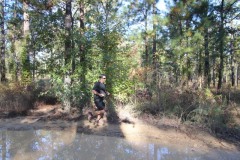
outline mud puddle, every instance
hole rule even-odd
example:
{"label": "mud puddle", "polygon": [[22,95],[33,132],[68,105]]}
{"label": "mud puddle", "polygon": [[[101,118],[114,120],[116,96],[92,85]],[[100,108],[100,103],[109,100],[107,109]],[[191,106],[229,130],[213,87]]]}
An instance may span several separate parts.
{"label": "mud puddle", "polygon": [[[104,160],[157,160],[169,159],[173,160],[190,159],[228,159],[237,160],[240,156],[240,152],[232,145],[216,140],[212,137],[203,134],[205,141],[200,141],[191,139],[185,135],[172,130],[161,129],[153,126],[141,123],[133,124],[128,124],[122,123],[118,125],[116,124],[105,124],[98,126],[92,124],[85,120],[74,122],[59,121],[61,120],[47,122],[43,121],[39,121],[21,118],[16,118],[14,119],[6,119],[0,121],[0,151],[1,159],[27,160],[40,159],[38,160],[59,159],[76,159],[89,160],[93,159]],[[223,143],[225,147],[220,147]]]}

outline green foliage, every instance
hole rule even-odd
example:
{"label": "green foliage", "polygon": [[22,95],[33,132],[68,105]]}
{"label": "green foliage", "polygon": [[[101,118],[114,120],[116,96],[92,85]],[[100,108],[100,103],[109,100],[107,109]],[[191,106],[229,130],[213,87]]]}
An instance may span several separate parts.
{"label": "green foliage", "polygon": [[22,42],[24,43],[22,47],[21,54],[21,61],[22,67],[21,80],[22,84],[27,84],[31,83],[32,79],[31,81],[31,69],[30,60],[28,46],[26,41]]}
{"label": "green foliage", "polygon": [[71,85],[67,86],[64,83],[63,79],[57,75],[52,75],[52,79],[50,81],[51,86],[46,89],[44,89],[40,95],[40,96],[44,96],[57,97],[59,102],[63,103],[67,100],[71,99],[71,105],[72,107],[76,107],[81,109],[86,105],[89,100],[89,97],[87,96],[89,93],[82,89],[82,84],[79,82],[73,82]]}
{"label": "green foliage", "polygon": [[[166,114],[172,114],[183,120],[187,120],[201,122],[201,117],[208,117],[209,108],[217,97],[213,95],[209,89],[204,90],[200,90],[193,94],[181,89],[168,89],[161,85],[163,82],[172,86],[187,85],[191,82],[198,84],[204,69],[205,55],[205,51],[209,51],[209,68],[213,72],[212,79],[216,79],[216,73],[220,62],[218,58],[219,52],[217,47],[219,42],[219,29],[220,17],[219,4],[205,1],[175,1],[168,6],[170,10],[163,16],[161,13],[153,14],[153,1],[125,1],[121,6],[121,2],[116,0],[106,1],[84,1],[84,15],[80,15],[79,1],[72,3],[73,10],[77,12],[72,15],[74,20],[70,39],[72,43],[71,50],[68,57],[69,63],[66,65],[64,54],[65,48],[66,32],[64,24],[65,4],[58,0],[53,0],[53,8],[46,8],[47,2],[33,0],[29,6],[30,30],[30,36],[26,39],[21,39],[24,32],[20,30],[22,23],[22,16],[21,1],[16,7],[11,6],[8,15],[7,26],[8,24],[8,46],[13,47],[8,49],[10,53],[16,52],[16,57],[20,57],[21,67],[21,82],[24,84],[30,83],[32,79],[32,70],[36,71],[36,78],[51,78],[52,86],[48,92],[57,97],[63,103],[66,99],[70,99],[73,105],[81,108],[91,100],[91,90],[94,82],[98,80],[98,75],[104,72],[107,76],[107,88],[116,101],[126,102],[130,101],[137,89],[150,89],[152,93],[152,102],[142,102],[137,97],[135,101],[140,101],[139,109],[145,112],[154,113],[162,111]],[[159,58],[157,64],[157,71],[158,77],[157,82],[153,83],[151,78],[155,71],[155,67],[152,63],[153,60],[149,60],[149,67],[144,67],[144,57],[147,52],[149,59],[153,58],[153,34],[157,32],[157,49],[156,54]],[[234,46],[238,46],[239,42],[238,34],[235,30],[238,25],[234,26],[228,25],[228,20],[223,30],[228,36],[224,37],[224,48],[229,48],[227,45],[231,40],[231,34],[235,35]],[[229,6],[229,12],[225,13],[227,20],[240,12],[234,4],[231,8],[227,1],[225,7]],[[14,58],[9,58],[10,73],[14,74],[16,69]],[[68,72],[71,79],[69,86],[65,86],[63,78]],[[230,50],[224,49],[224,55],[227,60],[231,58]],[[84,18],[84,28],[80,28],[79,23],[80,18]],[[238,50],[233,54],[237,65],[239,54]],[[208,46],[205,46],[205,39],[207,35],[209,39]],[[153,22],[157,22],[156,31],[152,28]],[[221,115],[222,113],[213,111],[214,115]],[[29,53],[36,53],[36,58],[31,55]],[[33,62],[37,62],[35,66],[33,67]],[[208,35],[204,32],[208,29]],[[147,26],[142,25],[145,21]],[[230,64],[225,61],[226,66]],[[226,77],[229,73],[224,73]]]}
{"label": "green foliage", "polygon": [[204,92],[204,100],[209,100],[207,101],[214,99],[214,96],[212,92],[209,88],[206,88]]}
{"label": "green foliage", "polygon": [[16,61],[14,56],[15,50],[15,46],[12,44],[11,43],[9,54],[9,59],[7,60],[8,62],[9,72],[10,72],[12,76],[11,79],[15,81],[16,79],[15,74],[16,76],[16,72],[17,66]]}

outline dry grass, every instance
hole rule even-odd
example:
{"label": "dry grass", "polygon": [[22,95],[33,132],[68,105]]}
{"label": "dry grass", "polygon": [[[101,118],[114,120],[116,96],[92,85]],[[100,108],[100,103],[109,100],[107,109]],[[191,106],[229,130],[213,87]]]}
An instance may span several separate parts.
{"label": "dry grass", "polygon": [[235,138],[240,140],[240,131],[240,101],[239,103],[240,95],[240,89],[231,89],[227,88],[222,90],[221,93],[215,92],[211,89],[195,90],[188,88],[183,89],[166,86],[162,86],[157,92],[156,90],[152,92],[152,96],[150,101],[142,97],[136,100],[136,104],[135,111],[139,115],[149,114],[151,115],[171,118],[185,124],[190,124],[201,127],[208,128],[213,133],[221,135],[230,135]]}
{"label": "dry grass", "polygon": [[7,114],[14,113],[19,114],[28,110],[33,107],[34,96],[32,90],[31,92],[31,87],[26,87],[16,84],[0,84],[0,112],[3,113]]}

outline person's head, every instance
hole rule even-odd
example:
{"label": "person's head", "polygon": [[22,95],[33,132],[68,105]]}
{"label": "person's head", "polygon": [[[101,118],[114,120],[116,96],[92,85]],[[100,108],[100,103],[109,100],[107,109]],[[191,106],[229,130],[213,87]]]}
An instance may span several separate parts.
{"label": "person's head", "polygon": [[99,81],[103,83],[106,81],[106,75],[105,74],[101,74],[100,76],[99,74]]}

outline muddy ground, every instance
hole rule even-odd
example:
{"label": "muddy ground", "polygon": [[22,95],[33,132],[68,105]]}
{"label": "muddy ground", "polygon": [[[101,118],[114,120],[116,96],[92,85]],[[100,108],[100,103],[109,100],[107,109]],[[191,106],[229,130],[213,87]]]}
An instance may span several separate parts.
{"label": "muddy ground", "polygon": [[163,145],[168,144],[182,145],[189,146],[193,151],[201,148],[201,150],[217,149],[221,149],[240,152],[240,142],[235,140],[225,140],[222,138],[217,138],[215,135],[208,131],[203,129],[184,125],[174,120],[169,119],[165,118],[157,119],[148,115],[142,116],[140,119],[134,116],[126,109],[122,107],[117,109],[116,112],[119,120],[113,122],[109,122],[105,116],[97,125],[94,121],[89,122],[86,115],[89,110],[85,109],[82,114],[75,110],[71,111],[70,115],[66,114],[61,108],[60,105],[41,105],[31,110],[24,116],[5,117],[7,116],[2,115],[0,119],[0,130],[37,130],[41,129],[52,130],[65,130],[73,126],[77,126],[77,132],[91,134],[107,136],[122,137],[126,139],[144,140],[148,141],[152,140],[156,140],[160,141]]}

